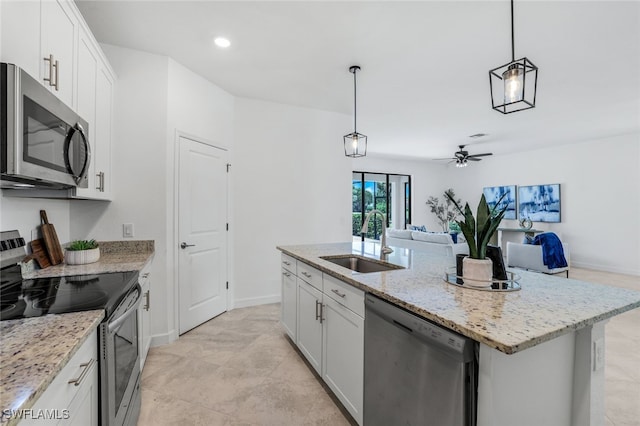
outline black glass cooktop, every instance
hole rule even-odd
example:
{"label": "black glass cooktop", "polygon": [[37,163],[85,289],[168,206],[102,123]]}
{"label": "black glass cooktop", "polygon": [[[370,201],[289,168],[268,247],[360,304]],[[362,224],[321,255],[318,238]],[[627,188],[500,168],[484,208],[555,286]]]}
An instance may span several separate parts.
{"label": "black glass cooktop", "polygon": [[107,319],[128,291],[135,286],[138,276],[138,272],[123,272],[36,279],[22,279],[19,267],[10,267],[0,270],[1,283],[0,288],[0,320],[5,320],[35,317],[51,314],[56,314],[101,309],[105,309]]}

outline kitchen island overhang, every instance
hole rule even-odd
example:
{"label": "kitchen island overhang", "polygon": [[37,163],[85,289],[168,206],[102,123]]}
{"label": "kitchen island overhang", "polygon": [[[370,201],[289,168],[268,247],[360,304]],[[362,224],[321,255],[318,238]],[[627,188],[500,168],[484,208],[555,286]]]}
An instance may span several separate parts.
{"label": "kitchen island overhang", "polygon": [[479,344],[478,425],[513,424],[514,418],[521,424],[595,425],[604,423],[604,325],[607,319],[640,306],[640,292],[522,271],[522,291],[495,293],[459,288],[444,281],[445,272],[454,265],[454,259],[445,256],[439,257],[404,248],[396,248],[387,260],[405,269],[364,274],[356,273],[325,260],[320,257],[353,254],[375,259],[379,254],[380,244],[367,241],[363,242],[285,246],[277,247],[280,251],[366,292],[374,294],[415,314],[473,339]]}

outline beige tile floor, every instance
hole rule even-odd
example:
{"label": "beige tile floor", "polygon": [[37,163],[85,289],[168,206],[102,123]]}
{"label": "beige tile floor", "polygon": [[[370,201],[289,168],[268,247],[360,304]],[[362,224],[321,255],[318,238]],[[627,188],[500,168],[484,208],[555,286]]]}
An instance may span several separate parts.
{"label": "beige tile floor", "polygon": [[[182,336],[177,342],[150,350],[142,376],[142,408],[138,426],[185,425],[276,425],[280,426],[311,425],[354,425],[353,420],[346,414],[288,340],[284,337],[279,325],[279,304],[273,304],[234,310],[223,314]],[[606,327],[606,426],[640,426],[640,308],[613,318]],[[585,270],[573,268],[571,278],[640,290],[640,279],[636,277]]]}

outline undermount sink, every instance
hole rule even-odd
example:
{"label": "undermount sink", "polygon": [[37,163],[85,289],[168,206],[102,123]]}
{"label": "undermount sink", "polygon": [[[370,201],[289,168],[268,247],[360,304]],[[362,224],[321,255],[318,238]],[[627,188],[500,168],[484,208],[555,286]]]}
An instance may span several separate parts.
{"label": "undermount sink", "polygon": [[336,256],[325,256],[320,258],[356,272],[363,273],[380,272],[400,269],[404,269],[404,267],[384,262],[378,261],[355,255],[340,255]]}

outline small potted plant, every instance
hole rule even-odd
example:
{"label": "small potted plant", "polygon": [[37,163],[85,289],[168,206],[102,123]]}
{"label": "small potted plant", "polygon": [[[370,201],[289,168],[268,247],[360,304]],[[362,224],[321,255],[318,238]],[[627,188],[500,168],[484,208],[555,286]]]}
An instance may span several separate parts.
{"label": "small potted plant", "polygon": [[494,208],[489,208],[483,193],[477,209],[477,213],[475,219],[468,203],[466,203],[464,209],[450,195],[445,193],[452,202],[464,220],[460,220],[456,221],[466,239],[469,249],[469,256],[463,259],[463,276],[465,281],[470,285],[480,287],[488,287],[492,285],[493,271],[492,260],[486,257],[486,252],[487,246],[491,237],[498,227],[506,212],[508,205],[498,209],[505,194],[498,201]]}
{"label": "small potted plant", "polygon": [[77,265],[93,263],[98,261],[100,257],[100,251],[98,243],[94,239],[90,240],[77,240],[70,243],[65,249],[65,263],[71,265]]}

